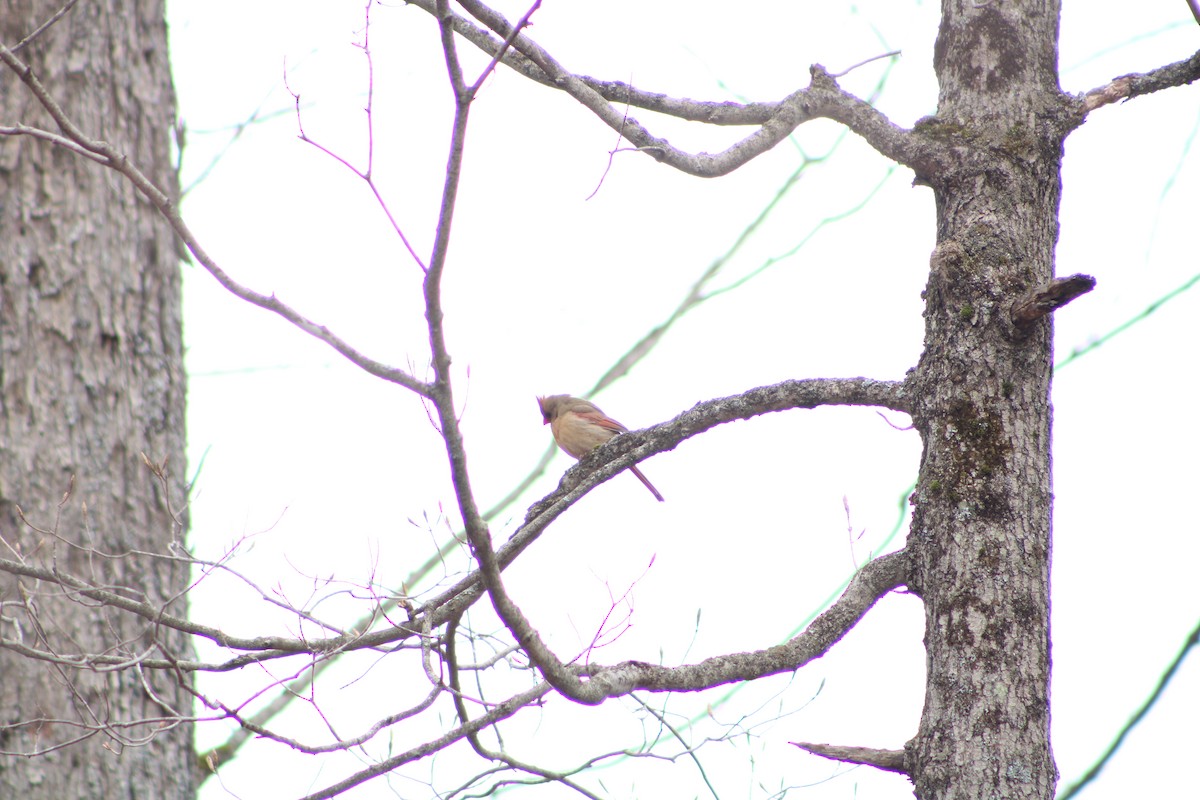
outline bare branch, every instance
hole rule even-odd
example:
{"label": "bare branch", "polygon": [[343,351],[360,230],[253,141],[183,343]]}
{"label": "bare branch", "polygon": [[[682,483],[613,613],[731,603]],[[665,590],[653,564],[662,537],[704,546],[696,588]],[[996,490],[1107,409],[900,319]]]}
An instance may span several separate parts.
{"label": "bare branch", "polygon": [[[480,741],[477,730],[466,735],[473,750],[483,759],[501,762],[510,769],[536,776],[544,782],[558,782],[572,789],[591,800],[601,799],[572,781],[569,776],[583,768],[570,771],[554,771],[523,761],[516,759],[504,752],[490,749]],[[445,661],[451,693],[458,718],[461,724],[466,725],[470,720],[465,703],[459,675],[461,667],[457,662],[456,643],[458,619],[448,624],[445,640],[446,657]]]}
{"label": "bare branch", "polygon": [[89,150],[67,137],[62,135],[18,123],[10,126],[0,126],[0,135],[6,136],[25,135],[48,142],[83,157],[103,165],[108,165],[108,159]]}
{"label": "bare branch", "polygon": [[870,561],[855,575],[841,597],[826,611],[817,617],[807,629],[786,643],[759,651],[716,656],[692,665],[668,667],[630,661],[610,667],[593,667],[587,670],[589,692],[594,695],[617,696],[640,689],[650,691],[691,691],[793,671],[823,655],[851,629],[879,599],[907,582],[911,566],[909,555],[903,550]]}
{"label": "bare branch", "polygon": [[490,62],[482,71],[477,79],[468,89],[472,98],[477,93],[485,81],[489,77],[512,46],[513,40],[529,25],[531,17],[541,7],[541,0],[535,0],[523,16],[512,29],[508,36],[500,46]]}
{"label": "bare branch", "polygon": [[[112,739],[121,747],[135,747],[145,745],[181,724],[196,718],[166,717],[145,717],[129,721],[108,719],[88,724],[77,719],[64,719],[34,718],[4,724],[0,730],[6,733],[22,728],[48,728],[77,729],[82,733],[50,742],[40,749],[29,751],[13,751],[0,749],[0,756],[29,758],[41,756],[68,748],[94,736],[102,734]],[[144,730],[145,734],[133,735],[126,731]]]}
{"label": "bare branch", "polygon": [[893,50],[886,53],[880,54],[863,60],[839,72],[831,74],[833,78],[840,78],[845,76],[854,70],[873,62],[879,60],[890,58],[896,58],[901,55],[901,51],[897,50]]}
{"label": "bare branch", "polygon": [[905,752],[901,750],[892,750],[799,742],[790,743],[811,753],[830,759],[849,763],[869,765],[887,771],[908,774],[905,764]]}
{"label": "bare branch", "polygon": [[1186,59],[1143,73],[1129,74],[1116,78],[1106,85],[1088,91],[1078,99],[1076,109],[1076,125],[1081,124],[1088,113],[1102,106],[1166,89],[1189,84],[1200,78],[1200,50]]}
{"label": "bare branch", "polygon": [[797,409],[812,409],[822,406],[877,406],[907,413],[911,410],[911,398],[903,382],[879,381],[860,377],[844,379],[815,379],[793,380],[749,390],[740,394],[702,402],[671,420],[643,430],[624,433],[592,452],[567,472],[558,490],[532,506],[526,518],[527,523],[545,508],[567,498],[574,499],[628,467],[653,455],[671,450],[684,441],[719,425],[738,420],[747,420],[767,413]]}
{"label": "bare branch", "polygon": [[499,704],[486,713],[428,742],[379,762],[335,784],[301,799],[306,800],[325,800],[336,796],[371,779],[387,773],[402,765],[416,761],[438,752],[467,736],[499,721],[510,717],[521,709],[534,703],[551,691],[550,685],[544,682]]}
{"label": "bare branch", "polygon": [[[933,170],[941,157],[941,145],[896,126],[868,104],[839,88],[834,77],[818,64],[811,67],[811,85],[778,102],[743,105],[732,103],[708,103],[637,91],[620,82],[605,83],[569,72],[541,47],[524,34],[513,36],[514,29],[503,16],[476,0],[463,0],[462,6],[489,29],[510,42],[534,69],[519,65],[522,72],[571,95],[641,151],[685,173],[707,178],[727,174],[778,144],[803,123],[820,117],[842,122],[886,156],[915,169],[919,174]],[[652,110],[686,119],[720,124],[759,125],[759,129],[719,154],[690,154],[671,145],[667,140],[654,136],[635,119],[610,104],[614,102]],[[493,56],[499,52],[499,42],[428,0],[417,0],[414,4],[437,16],[445,28],[460,33]]]}
{"label": "bare branch", "polygon": [[424,283],[425,313],[429,335],[434,376],[429,396],[437,413],[440,433],[444,441],[456,498],[466,534],[475,550],[484,548],[491,553],[490,533],[480,512],[470,483],[463,437],[455,405],[450,370],[451,358],[446,342],[441,297],[443,276],[462,169],[468,118],[474,95],[466,86],[456,48],[448,0],[438,0],[436,9],[443,53],[455,101],[455,111],[441,203],[431,259]]}
{"label": "bare branch", "polygon": [[[780,102],[699,101],[686,98],[675,98],[664,94],[640,89],[622,81],[607,81],[584,75],[575,76],[607,101],[664,114],[685,120],[721,126],[762,125],[774,116]],[[455,32],[492,57],[500,50],[502,42],[485,29],[477,26],[462,16],[451,14],[450,22]],[[551,88],[559,88],[553,78],[533,61],[518,51],[508,50],[500,61],[508,67],[528,78]],[[435,16],[435,0],[411,0],[410,5],[414,5]],[[489,18],[502,22],[502,18],[493,11]]]}
{"label": "bare branch", "polygon": [[375,150],[374,117],[375,74],[374,59],[370,46],[370,13],[372,0],[367,1],[364,11],[363,41],[358,46],[363,53],[367,63],[367,100],[364,110],[367,122],[367,167],[361,171],[346,158],[308,136],[303,127],[300,95],[291,89],[288,83],[285,64],[284,84],[293,97],[299,138],[337,161],[365,182],[372,193],[377,204],[387,218],[395,233],[421,271],[427,273],[427,267],[410,242],[374,180],[374,156]]}
{"label": "bare branch", "polygon": [[[249,638],[231,636],[218,629],[198,624],[184,618],[167,614],[165,609],[145,601],[133,599],[113,590],[101,588],[60,570],[0,559],[0,571],[37,579],[61,586],[71,592],[101,604],[133,614],[155,624],[207,639],[225,648],[255,652],[256,656],[247,661],[243,656],[218,666],[207,665],[213,671],[228,671],[264,657],[277,657],[307,653],[327,653],[343,649],[359,637],[352,632],[345,636],[309,641],[286,637],[269,636]],[[25,655],[84,668],[93,668],[98,665],[116,666],[126,662],[127,658],[104,655],[68,657],[24,647]],[[196,662],[165,662],[149,659],[139,659],[143,666],[154,668],[172,668],[176,666],[189,671],[201,668]],[[2,646],[17,648],[15,644],[5,641]]]}
{"label": "bare branch", "polygon": [[1012,321],[1019,327],[1028,327],[1029,325],[1095,288],[1096,278],[1087,275],[1078,274],[1063,278],[1057,278],[1045,285],[1040,287],[1015,303],[1012,308],[1011,315]]}
{"label": "bare branch", "polygon": [[502,585],[484,575],[496,610],[548,681],[565,696],[582,704],[592,705],[639,690],[654,691],[696,691],[735,682],[793,671],[823,655],[853,627],[881,597],[907,582],[911,567],[909,556],[904,550],[872,560],[856,574],[839,600],[828,610],[816,618],[806,630],[785,644],[758,651],[717,656],[692,665],[665,667],[632,660],[609,667],[594,665],[579,667],[565,665],[558,661],[503,591]]}
{"label": "bare branch", "polygon": [[709,778],[708,774],[695,751],[696,749],[688,744],[682,732],[669,722],[665,714],[652,707],[635,696],[635,698],[644,710],[657,720],[659,724],[668,730],[671,734],[684,748],[684,752],[694,764],[701,778],[715,798],[719,799],[719,795]]}
{"label": "bare branch", "polygon": [[[432,689],[425,698],[414,706],[385,716],[375,722],[363,733],[353,737],[339,737],[335,742],[324,745],[308,745],[298,740],[279,735],[245,717],[225,704],[203,696],[193,691],[194,696],[207,706],[221,712],[225,718],[235,720],[247,735],[268,739],[287,746],[299,752],[311,755],[347,750],[365,743],[386,728],[417,715],[431,707],[445,689],[439,686]],[[238,737],[218,747],[197,756],[212,770],[226,762],[241,741]]]}
{"label": "bare branch", "polygon": [[13,53],[17,52],[26,46],[52,26],[68,13],[77,4],[78,0],[69,0],[62,7],[36,29],[24,37],[10,49]]}

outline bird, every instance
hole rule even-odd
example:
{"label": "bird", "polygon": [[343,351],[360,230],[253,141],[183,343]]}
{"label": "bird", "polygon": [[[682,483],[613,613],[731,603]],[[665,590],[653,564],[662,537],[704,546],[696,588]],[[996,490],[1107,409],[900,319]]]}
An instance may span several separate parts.
{"label": "bird", "polygon": [[[624,425],[608,416],[591,402],[565,394],[538,397],[537,401],[543,417],[543,424],[549,424],[555,441],[562,450],[575,459],[579,459],[595,448],[605,443],[618,434],[629,430]],[[634,464],[628,468],[640,480],[660,503],[665,499]]]}

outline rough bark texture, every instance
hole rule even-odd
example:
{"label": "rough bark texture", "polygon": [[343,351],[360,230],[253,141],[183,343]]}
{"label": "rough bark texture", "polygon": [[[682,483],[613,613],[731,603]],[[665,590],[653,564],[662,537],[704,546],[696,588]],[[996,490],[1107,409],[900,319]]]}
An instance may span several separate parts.
{"label": "rough bark texture", "polygon": [[[182,534],[179,510],[183,508],[184,418],[179,261],[173,237],[128,183],[93,163],[29,137],[0,138],[0,530],[6,556],[34,557],[183,614],[188,569],[169,560],[126,556],[131,550],[165,553]],[[29,798],[190,797],[194,795],[192,728],[171,723],[171,709],[187,714],[192,701],[170,675],[139,675],[133,670],[102,672],[30,658],[0,650],[0,796]],[[76,121],[124,150],[164,188],[177,185],[170,161],[169,139],[174,110],[162,0],[98,0],[81,4],[19,52]],[[185,639],[33,581],[0,576],[0,625],[29,648],[75,658],[84,653],[187,656]],[[0,0],[0,35],[10,48],[59,9],[59,0]],[[0,77],[0,120],[54,127],[12,73]],[[164,489],[144,463],[142,454],[170,470]],[[55,749],[83,736],[85,743]]]}
{"label": "rough bark texture", "polygon": [[954,798],[1052,798],[1057,777],[1049,741],[1049,582],[1051,527],[1050,411],[1051,327],[1049,315],[1020,331],[1012,326],[1012,303],[1052,277],[1060,193],[1060,168],[1066,104],[1056,80],[1058,7],[1056,2],[982,3],[946,0],[934,59],[941,86],[937,116],[918,125],[917,130],[953,146],[950,168],[923,177],[935,191],[938,231],[927,290],[925,350],[915,374],[915,421],[925,442],[910,538],[915,564],[914,588],[925,600],[928,675],[925,706],[917,737],[909,744],[907,759],[918,797],[927,800]]}

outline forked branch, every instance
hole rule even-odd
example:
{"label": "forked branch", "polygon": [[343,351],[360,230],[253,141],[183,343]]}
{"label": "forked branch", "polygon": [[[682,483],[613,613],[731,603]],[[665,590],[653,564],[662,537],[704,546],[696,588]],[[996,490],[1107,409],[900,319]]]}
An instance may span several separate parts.
{"label": "forked branch", "polygon": [[[547,51],[525,34],[514,35],[514,28],[502,15],[477,0],[462,0],[461,5],[488,30],[484,30],[450,11],[440,12],[436,0],[414,0],[413,4],[438,17],[446,25],[491,56],[501,55],[500,61],[539,82],[568,93],[639,150],[683,172],[700,177],[715,177],[727,174],[769,150],[792,134],[801,124],[819,118],[832,119],[846,125],[884,155],[923,174],[934,170],[943,157],[942,145],[894,125],[877,109],[839,87],[833,75],[820,65],[812,65],[810,85],[777,102],[746,104],[696,101],[637,90],[621,82],[607,82],[570,72]],[[684,119],[722,125],[756,125],[759,129],[718,154],[689,153],[652,134],[643,124],[624,113],[625,106],[639,107]],[[514,53],[502,55],[502,41],[510,42]]]}

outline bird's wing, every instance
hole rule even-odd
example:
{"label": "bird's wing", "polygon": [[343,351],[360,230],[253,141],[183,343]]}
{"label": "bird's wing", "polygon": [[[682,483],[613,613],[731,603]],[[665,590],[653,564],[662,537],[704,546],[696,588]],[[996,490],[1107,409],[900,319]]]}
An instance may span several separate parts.
{"label": "bird's wing", "polygon": [[613,431],[616,433],[627,432],[627,428],[619,422],[608,417],[601,412],[597,411],[590,411],[586,412],[574,412],[583,418],[605,429]]}

